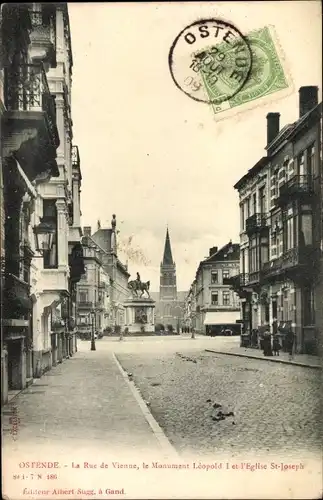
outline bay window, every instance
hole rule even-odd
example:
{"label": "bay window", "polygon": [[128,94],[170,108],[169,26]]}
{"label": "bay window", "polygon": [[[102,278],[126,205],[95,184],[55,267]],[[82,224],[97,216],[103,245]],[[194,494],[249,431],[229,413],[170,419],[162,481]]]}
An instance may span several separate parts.
{"label": "bay window", "polygon": [[44,258],[43,256],[44,264],[44,268],[58,268],[58,255],[57,240],[58,242],[57,235],[57,216],[56,199],[43,199],[43,221],[50,224],[51,226],[55,228],[55,232],[53,236],[53,242],[52,246],[50,250],[44,252]]}

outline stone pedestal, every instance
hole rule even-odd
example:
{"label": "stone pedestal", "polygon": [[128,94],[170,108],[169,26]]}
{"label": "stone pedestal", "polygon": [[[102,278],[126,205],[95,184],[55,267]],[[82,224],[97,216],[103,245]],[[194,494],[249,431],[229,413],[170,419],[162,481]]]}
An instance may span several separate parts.
{"label": "stone pedestal", "polygon": [[125,312],[125,328],[127,328],[130,335],[145,335],[154,334],[155,328],[155,315],[154,311],[155,307],[155,300],[148,298],[139,298],[133,297],[126,300],[124,304]]}

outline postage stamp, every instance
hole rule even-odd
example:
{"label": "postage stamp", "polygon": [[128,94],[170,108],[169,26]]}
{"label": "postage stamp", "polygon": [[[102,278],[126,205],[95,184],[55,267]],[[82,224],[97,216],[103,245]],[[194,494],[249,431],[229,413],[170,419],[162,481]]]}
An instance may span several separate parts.
{"label": "postage stamp", "polygon": [[[252,31],[246,35],[252,54],[252,68],[249,76],[243,87],[233,96],[226,100],[219,103],[211,103],[213,111],[217,116],[217,118],[225,118],[254,107],[260,104],[264,104],[272,99],[274,93],[275,100],[286,96],[293,92],[293,84],[291,79],[283,52],[278,40],[273,26],[267,26],[260,29]],[[203,83],[208,94],[213,97],[215,90],[207,79],[203,77]]]}
{"label": "postage stamp", "polygon": [[169,68],[175,85],[188,96],[197,101],[218,106],[237,96],[248,80],[252,69],[252,53],[249,41],[236,27],[222,20],[210,18],[196,21],[182,30],[174,41],[169,53]]}

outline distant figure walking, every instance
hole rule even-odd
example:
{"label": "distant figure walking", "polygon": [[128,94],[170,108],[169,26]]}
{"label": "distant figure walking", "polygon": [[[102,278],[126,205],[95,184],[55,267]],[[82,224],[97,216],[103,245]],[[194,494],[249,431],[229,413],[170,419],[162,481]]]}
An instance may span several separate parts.
{"label": "distant figure walking", "polygon": [[294,355],[294,349],[295,335],[291,328],[289,329],[286,335],[286,342],[287,350],[289,355],[289,359],[290,361],[293,359]]}
{"label": "distant figure walking", "polygon": [[274,334],[273,339],[273,354],[279,356],[279,350],[280,352],[281,346],[279,340],[279,336],[276,334]]}
{"label": "distant figure walking", "polygon": [[273,354],[271,344],[271,336],[269,331],[265,331],[263,335],[263,352],[264,356],[272,356]]}

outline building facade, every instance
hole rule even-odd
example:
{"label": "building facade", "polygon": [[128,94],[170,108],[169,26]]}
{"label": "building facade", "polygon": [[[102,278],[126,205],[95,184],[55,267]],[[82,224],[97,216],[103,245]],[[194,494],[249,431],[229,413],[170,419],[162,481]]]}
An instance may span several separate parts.
{"label": "building facade", "polygon": [[105,273],[102,267],[102,252],[89,236],[84,236],[82,241],[84,260],[84,272],[77,286],[77,326],[78,332],[81,338],[89,338],[93,327],[94,331],[103,332],[104,328],[108,326],[105,315],[109,312],[109,304],[107,300],[109,297],[109,280],[103,278],[106,278]]}
{"label": "building facade", "polygon": [[318,104],[318,87],[302,87],[299,91],[299,117],[297,121],[280,129],[280,113],[271,113],[267,114],[267,156],[263,158],[241,178],[235,186],[239,193],[240,202],[241,230],[240,234],[241,250],[240,276],[234,279],[234,288],[241,296],[243,318],[246,331],[263,328],[283,334],[290,328],[295,334],[297,352],[317,352],[319,335],[322,328],[322,282],[322,268],[320,268],[322,233],[322,202],[321,113],[321,104]]}
{"label": "building facade", "polygon": [[164,326],[165,330],[170,327],[174,330],[179,331],[184,325],[185,301],[186,292],[178,291],[177,288],[176,263],[173,259],[169,231],[167,227],[164,248],[163,258],[160,267],[160,282],[159,293],[152,292],[150,295],[155,301],[155,325],[159,324]]}
{"label": "building facade", "polygon": [[209,257],[200,262],[193,282],[186,299],[186,318],[192,328],[201,333],[211,334],[209,333],[219,334],[227,328],[236,328],[237,323],[240,319],[240,301],[238,296],[230,287],[229,281],[230,277],[239,274],[239,244],[235,244],[230,242],[221,248],[215,247],[210,248],[209,253]]}
{"label": "building facade", "polygon": [[[4,223],[1,228],[5,253],[2,257],[3,303],[3,333],[2,354],[4,365],[3,402],[7,401],[8,389],[21,389],[52,366],[62,352],[66,356],[75,349],[75,343],[70,339],[72,303],[69,299],[73,286],[82,267],[82,250],[80,246],[80,235],[73,241],[69,260],[69,226],[75,226],[73,216],[69,218],[70,208],[73,204],[71,146],[72,130],[69,104],[66,99],[70,99],[70,79],[72,62],[67,4],[51,4],[5,5],[1,12],[2,57],[1,62],[1,104],[3,205]],[[53,349],[52,332],[52,319],[58,306],[64,309],[64,337],[60,348]],[[79,198],[74,205],[79,208]],[[69,78],[69,86],[64,87]]]}
{"label": "building facade", "polygon": [[96,231],[92,234],[91,226],[84,227],[84,234],[83,243],[87,272],[86,276],[84,276],[78,286],[77,308],[78,310],[78,323],[84,320],[84,316],[89,313],[94,304],[96,312],[96,329],[102,331],[108,327],[114,330],[121,328],[124,329],[125,323],[124,301],[129,297],[130,291],[128,287],[128,280],[130,276],[126,266],[118,259],[117,244],[116,217],[114,214],[111,223],[111,228],[104,228],[98,227]]}

